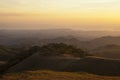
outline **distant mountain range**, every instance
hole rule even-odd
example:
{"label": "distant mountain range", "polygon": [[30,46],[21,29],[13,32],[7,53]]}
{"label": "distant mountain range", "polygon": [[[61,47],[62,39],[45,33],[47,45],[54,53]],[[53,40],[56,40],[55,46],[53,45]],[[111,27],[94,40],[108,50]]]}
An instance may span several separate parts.
{"label": "distant mountain range", "polygon": [[120,33],[119,31],[113,32],[115,31],[78,31],[66,29],[53,29],[49,30],[50,29],[46,30],[1,30],[0,33],[0,45],[15,46],[15,47],[19,46],[23,46],[27,45],[25,46],[36,45],[40,45],[48,43],[52,43],[61,42],[66,43],[85,48],[90,49],[88,48],[93,49],[97,47],[103,46],[109,44],[107,45],[111,44],[115,44],[120,45]]}

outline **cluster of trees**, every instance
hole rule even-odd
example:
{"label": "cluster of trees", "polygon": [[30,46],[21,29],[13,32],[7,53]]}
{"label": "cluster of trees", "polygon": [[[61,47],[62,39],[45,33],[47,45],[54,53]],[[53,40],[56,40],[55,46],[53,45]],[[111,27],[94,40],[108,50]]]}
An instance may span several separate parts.
{"label": "cluster of trees", "polygon": [[71,45],[67,45],[62,43],[50,43],[52,44],[48,44],[41,47],[40,50],[39,50],[41,55],[46,56],[62,56],[66,54],[66,55],[70,55],[76,57],[84,57],[88,55],[89,54],[81,49],[75,47]]}

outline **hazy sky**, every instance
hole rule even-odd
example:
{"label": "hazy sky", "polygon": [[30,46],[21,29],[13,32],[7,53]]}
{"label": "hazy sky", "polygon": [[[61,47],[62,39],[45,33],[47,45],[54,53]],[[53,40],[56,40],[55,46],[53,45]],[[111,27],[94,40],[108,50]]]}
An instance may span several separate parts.
{"label": "hazy sky", "polygon": [[0,29],[42,29],[47,28],[45,29],[52,28],[68,28],[73,29],[92,30],[120,30],[120,0],[0,0]]}

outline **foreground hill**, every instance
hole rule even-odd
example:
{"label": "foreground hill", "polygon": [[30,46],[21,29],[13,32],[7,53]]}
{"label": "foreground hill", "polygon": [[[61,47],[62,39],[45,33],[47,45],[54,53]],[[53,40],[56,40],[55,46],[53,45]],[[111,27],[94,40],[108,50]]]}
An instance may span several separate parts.
{"label": "foreground hill", "polygon": [[80,59],[73,63],[71,63],[71,64],[68,68],[67,67],[68,71],[79,72],[79,71],[92,73],[102,75],[119,75],[120,77],[120,60],[109,59],[98,57],[86,57],[81,59]]}
{"label": "foreground hill", "polygon": [[4,70],[2,69],[3,72],[7,73],[16,72],[20,72],[32,70],[48,70],[61,71],[78,72],[86,72],[101,75],[105,75],[120,76],[120,60],[111,59],[103,58],[99,57],[91,56],[89,54],[82,50],[77,48],[70,45],[66,45],[66,44],[61,43],[59,44],[49,44],[41,47],[37,46],[32,47],[26,51],[22,53],[22,56],[18,56],[18,57],[14,59],[9,62],[4,67],[3,65]]}
{"label": "foreground hill", "polygon": [[[64,58],[63,62],[65,65],[64,60],[68,60],[66,59],[68,58],[72,59],[73,58],[81,58],[86,56],[90,56],[89,54],[81,49],[75,47],[70,45],[68,45],[61,43],[57,44],[53,43],[50,44],[48,44],[41,47],[37,46],[34,46],[26,50],[21,51],[18,55],[8,61],[7,64],[3,65],[1,69],[1,73],[8,70],[10,68],[14,66],[23,62],[24,64],[24,61],[28,61],[28,62],[32,60],[34,62],[32,63],[31,61],[31,65],[34,65],[35,62],[36,64],[37,65],[39,64],[39,61],[43,60],[42,59],[46,61],[47,62],[49,62],[50,59],[52,63],[52,60],[59,58]],[[29,67],[26,65],[27,66],[21,65],[22,68],[22,66],[25,67]],[[22,69],[21,71],[25,70],[21,68]],[[55,64],[54,62],[53,60],[53,64]],[[60,59],[56,60],[59,61],[59,60]],[[15,68],[13,69],[18,69],[16,68]],[[15,71],[13,70],[12,70],[13,72]],[[38,64],[36,63],[38,62]],[[61,64],[60,66],[62,66]],[[38,66],[36,66],[38,67],[40,66]],[[44,65],[44,62],[43,63]],[[48,66],[49,68],[49,65]]]}
{"label": "foreground hill", "polygon": [[45,57],[41,56],[37,53],[33,55],[17,64],[8,69],[7,72],[18,72],[22,71],[37,70],[48,70],[63,71],[78,72],[86,72],[102,75],[116,75],[114,76],[120,75],[120,60],[114,60],[101,58],[91,57],[81,58],[83,59],[78,58],[74,58],[58,57]]}
{"label": "foreground hill", "polygon": [[116,77],[104,76],[100,76],[91,74],[83,73],[69,72],[59,72],[51,71],[47,71],[43,70],[45,71],[41,70],[43,71],[30,71],[22,73],[16,73],[8,74],[4,75],[2,79],[0,80],[120,80],[120,77]]}

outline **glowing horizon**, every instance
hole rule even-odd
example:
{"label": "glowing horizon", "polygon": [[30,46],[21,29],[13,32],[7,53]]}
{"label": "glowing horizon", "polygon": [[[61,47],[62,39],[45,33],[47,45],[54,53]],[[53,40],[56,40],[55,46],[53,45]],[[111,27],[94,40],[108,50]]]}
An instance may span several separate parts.
{"label": "glowing horizon", "polygon": [[120,1],[118,0],[1,0],[0,3],[0,29],[33,29],[52,28],[68,28],[74,29],[93,30],[120,30]]}

